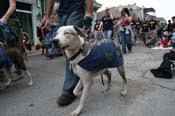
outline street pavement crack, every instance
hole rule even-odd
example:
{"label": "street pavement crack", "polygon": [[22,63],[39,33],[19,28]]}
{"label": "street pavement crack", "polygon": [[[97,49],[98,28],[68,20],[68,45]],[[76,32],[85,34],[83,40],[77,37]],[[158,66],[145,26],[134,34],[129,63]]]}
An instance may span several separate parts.
{"label": "street pavement crack", "polygon": [[145,74],[150,70],[148,69],[146,70],[142,73],[141,78],[145,78]]}
{"label": "street pavement crack", "polygon": [[160,87],[171,91],[175,91],[175,88],[171,88],[164,86],[160,84],[155,83],[152,79],[150,79],[153,85],[155,85]]}

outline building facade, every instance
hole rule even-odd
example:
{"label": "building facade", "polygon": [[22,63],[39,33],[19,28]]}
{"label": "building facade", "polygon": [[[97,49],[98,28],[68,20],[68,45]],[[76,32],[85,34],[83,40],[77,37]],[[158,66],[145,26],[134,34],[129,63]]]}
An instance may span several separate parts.
{"label": "building facade", "polygon": [[16,10],[17,14],[17,15],[19,18],[22,24],[23,31],[28,33],[30,37],[30,38],[33,42],[33,44],[37,44],[38,43],[37,34],[36,28],[38,24],[37,17],[37,13],[39,12],[39,8],[38,8],[36,0],[17,0]]}
{"label": "building facade", "polygon": [[[46,1],[48,0],[17,0],[17,5],[16,7],[17,15],[19,18],[22,24],[23,30],[23,31],[28,33],[33,42],[34,46],[35,45],[39,43],[39,40],[37,36],[37,26],[39,26],[43,17],[43,13],[45,12],[46,8]],[[102,5],[98,3],[94,0],[94,18],[96,18],[96,12],[101,6]],[[57,10],[59,5],[58,0],[56,0],[54,7],[53,14],[52,18],[54,18],[57,13]]]}

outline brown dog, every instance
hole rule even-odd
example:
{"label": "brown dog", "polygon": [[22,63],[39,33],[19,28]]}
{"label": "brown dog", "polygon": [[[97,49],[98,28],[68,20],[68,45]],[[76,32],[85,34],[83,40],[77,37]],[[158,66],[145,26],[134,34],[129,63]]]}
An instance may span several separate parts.
{"label": "brown dog", "polygon": [[[5,73],[7,78],[8,78],[8,82],[4,85],[7,86],[9,86],[11,84],[12,80],[12,66],[14,65],[18,67],[18,68],[22,73],[23,75],[23,72],[28,76],[30,80],[28,84],[28,85],[32,85],[33,83],[32,77],[30,72],[28,70],[27,66],[25,62],[26,58],[28,60],[26,55],[25,53],[25,49],[23,45],[21,44],[19,44],[16,48],[14,47],[4,48],[0,48],[0,52],[1,52],[0,56],[2,60],[1,63],[4,64],[3,62],[5,62],[5,64],[8,62],[11,62],[7,65],[4,65],[3,64],[3,69]],[[3,44],[1,44],[0,43],[1,47],[3,47]]]}

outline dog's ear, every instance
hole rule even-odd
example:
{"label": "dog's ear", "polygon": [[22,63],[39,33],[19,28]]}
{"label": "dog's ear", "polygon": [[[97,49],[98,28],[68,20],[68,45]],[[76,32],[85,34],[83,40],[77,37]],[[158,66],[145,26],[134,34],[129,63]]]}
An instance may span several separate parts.
{"label": "dog's ear", "polygon": [[76,26],[74,26],[74,28],[78,34],[79,35],[82,37],[88,38],[87,37],[87,35],[83,30]]}

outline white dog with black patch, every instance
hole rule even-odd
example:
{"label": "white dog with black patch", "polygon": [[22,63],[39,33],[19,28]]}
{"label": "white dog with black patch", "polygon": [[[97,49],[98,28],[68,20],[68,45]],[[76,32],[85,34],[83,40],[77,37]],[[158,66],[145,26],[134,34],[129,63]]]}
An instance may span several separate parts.
{"label": "white dog with black patch", "polygon": [[[53,42],[56,47],[60,49],[64,49],[65,51],[65,55],[66,55],[70,62],[70,67],[73,72],[78,75],[80,79],[78,83],[73,92],[76,96],[79,95],[81,90],[82,90],[82,94],[80,99],[80,103],[78,107],[71,113],[71,116],[75,116],[79,115],[82,110],[84,106],[93,82],[93,77],[95,77],[103,73],[107,76],[110,81],[111,75],[107,69],[116,67],[123,81],[123,87],[122,85],[121,95],[123,96],[127,95],[127,79],[125,78],[125,74],[123,62],[123,58],[120,50],[112,40],[106,39],[93,43],[95,44],[89,45],[90,44],[85,42],[86,36],[85,34],[80,28],[72,26],[62,26],[64,27],[60,27],[57,31],[54,39]],[[107,92],[110,88],[110,83],[109,81]]]}

